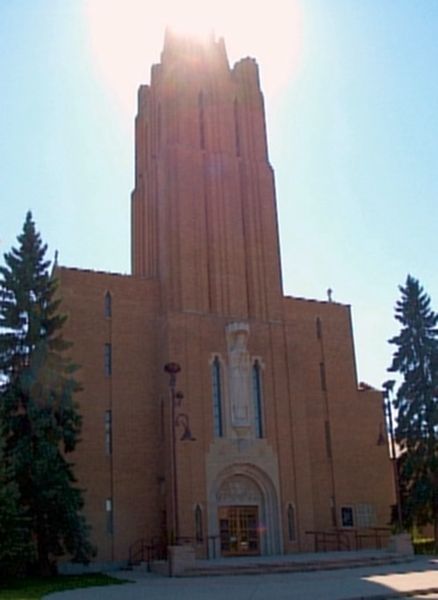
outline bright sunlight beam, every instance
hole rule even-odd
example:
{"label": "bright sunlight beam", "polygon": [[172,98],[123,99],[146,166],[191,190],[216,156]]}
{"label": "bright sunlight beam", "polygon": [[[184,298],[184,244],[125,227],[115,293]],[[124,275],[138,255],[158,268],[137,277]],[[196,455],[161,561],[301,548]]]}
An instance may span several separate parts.
{"label": "bright sunlight beam", "polygon": [[125,111],[132,115],[135,109],[136,90],[141,83],[149,83],[149,66],[159,61],[159,53],[162,49],[166,25],[175,30],[198,36],[208,35],[213,30],[217,38],[224,36],[230,64],[245,56],[254,56],[259,64],[264,93],[270,99],[283,90],[298,70],[302,43],[302,20],[299,0],[272,0],[268,3],[258,3],[247,0],[184,0],[158,0],[154,2],[143,0],[82,0],[89,43],[97,73]]}

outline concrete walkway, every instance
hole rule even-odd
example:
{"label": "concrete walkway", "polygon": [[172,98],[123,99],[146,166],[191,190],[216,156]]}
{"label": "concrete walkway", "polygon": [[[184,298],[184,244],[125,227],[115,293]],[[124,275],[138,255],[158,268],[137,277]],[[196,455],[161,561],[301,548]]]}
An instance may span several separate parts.
{"label": "concrete walkway", "polygon": [[131,583],[120,586],[82,589],[52,594],[45,597],[51,600],[244,600],[349,600],[403,598],[430,600],[438,600],[438,559],[424,557],[403,564],[303,573],[248,575],[191,578],[165,578],[157,575],[139,571],[121,571],[113,574],[119,577],[131,580]]}

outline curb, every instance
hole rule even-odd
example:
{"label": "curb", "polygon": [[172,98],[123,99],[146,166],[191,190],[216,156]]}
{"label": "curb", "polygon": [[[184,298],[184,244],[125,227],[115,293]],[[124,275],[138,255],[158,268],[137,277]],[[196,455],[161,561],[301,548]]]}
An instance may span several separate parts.
{"label": "curb", "polygon": [[344,600],[389,600],[396,599],[400,598],[413,597],[417,595],[421,595],[426,596],[432,594],[438,594],[438,587],[431,588],[412,590],[401,592],[393,592],[387,593],[368,596],[358,596],[341,599]]}

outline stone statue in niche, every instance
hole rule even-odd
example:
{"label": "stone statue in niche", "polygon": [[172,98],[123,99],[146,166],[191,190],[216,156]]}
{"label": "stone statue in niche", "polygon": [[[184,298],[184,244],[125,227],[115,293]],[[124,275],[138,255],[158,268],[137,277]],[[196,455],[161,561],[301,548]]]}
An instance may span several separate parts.
{"label": "stone statue in niche", "polygon": [[247,344],[249,333],[249,325],[245,323],[233,323],[227,326],[228,358],[228,368],[229,394],[231,409],[231,424],[235,427],[246,427],[250,426],[250,400],[251,396],[250,383],[251,365],[250,356],[247,348]]}

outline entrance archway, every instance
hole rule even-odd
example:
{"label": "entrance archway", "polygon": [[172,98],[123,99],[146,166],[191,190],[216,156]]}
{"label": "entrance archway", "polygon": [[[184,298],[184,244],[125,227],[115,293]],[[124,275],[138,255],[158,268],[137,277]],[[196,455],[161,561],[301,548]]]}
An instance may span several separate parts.
{"label": "entrance archway", "polygon": [[232,465],[220,473],[210,491],[209,514],[209,535],[216,540],[216,554],[224,556],[265,554],[276,554],[281,552],[281,538],[277,497],[275,489],[269,477],[262,471],[253,465],[248,464]]}

